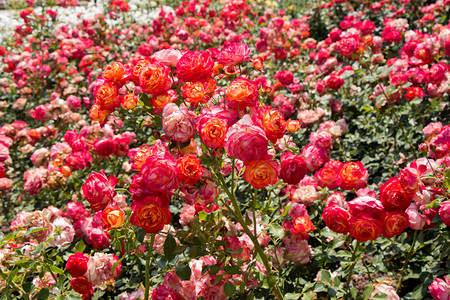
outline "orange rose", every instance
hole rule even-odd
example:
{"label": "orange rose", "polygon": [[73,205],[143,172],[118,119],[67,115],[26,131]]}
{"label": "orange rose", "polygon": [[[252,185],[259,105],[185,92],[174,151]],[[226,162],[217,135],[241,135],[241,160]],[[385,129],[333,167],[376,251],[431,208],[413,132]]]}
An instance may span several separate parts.
{"label": "orange rose", "polygon": [[197,129],[201,139],[204,144],[209,148],[216,149],[224,147],[225,143],[226,136],[227,130],[227,122],[219,118],[212,117],[207,119],[205,118],[198,118]]}
{"label": "orange rose", "polygon": [[177,167],[180,180],[185,184],[191,185],[195,185],[201,177],[203,175],[204,171],[201,165],[201,161],[193,155],[186,155],[178,159],[177,163]]}
{"label": "orange rose", "polygon": [[256,107],[258,104],[258,99],[259,91],[256,83],[243,77],[239,77],[231,82],[225,92],[229,101],[229,107],[236,109],[243,110],[247,107]]}
{"label": "orange rose", "polygon": [[182,88],[183,92],[183,96],[187,102],[191,103],[192,107],[197,107],[199,103],[203,104],[207,103],[209,99],[209,97],[207,97],[206,93],[207,85],[205,88],[205,84],[201,82],[197,82],[193,83],[186,83]]}
{"label": "orange rose", "polygon": [[368,170],[363,167],[362,163],[358,161],[359,162],[348,162],[343,165],[339,173],[339,177],[337,182],[341,189],[348,190],[364,188],[366,184],[368,176]]}
{"label": "orange rose", "polygon": [[245,162],[244,164],[246,167],[243,176],[244,180],[250,183],[253,187],[258,188],[262,188],[272,184],[275,184],[278,178],[279,166],[277,162],[270,160],[269,161],[267,157],[266,160],[258,160]]}
{"label": "orange rose", "polygon": [[301,127],[301,122],[297,120],[293,120],[289,119],[286,123],[286,128],[289,132],[293,133],[298,131]]}
{"label": "orange rose", "polygon": [[282,114],[278,110],[274,109],[269,109],[264,112],[263,113],[262,126],[265,132],[267,137],[272,143],[276,143],[279,138],[282,138],[286,129],[286,123]]}
{"label": "orange rose", "polygon": [[173,90],[169,90],[157,96],[153,96],[150,100],[150,104],[154,107],[153,113],[156,114],[160,114],[163,110],[164,108],[167,104],[175,102],[177,99],[177,93]]}
{"label": "orange rose", "polygon": [[126,109],[132,109],[135,107],[136,107],[138,101],[137,97],[133,94],[131,93],[129,93],[125,95],[122,100],[122,107],[124,107]]}
{"label": "orange rose", "polygon": [[117,93],[117,88],[114,84],[107,82],[101,85],[96,91],[94,95],[95,103],[96,104],[98,105],[100,109],[105,110],[113,110],[116,103]]}
{"label": "orange rose", "polygon": [[151,149],[149,145],[143,144],[139,149],[134,158],[134,163],[133,165],[136,170],[139,171],[146,160],[152,153],[151,154]]}
{"label": "orange rose", "polygon": [[290,231],[295,234],[300,235],[302,239],[308,239],[309,235],[307,233],[314,230],[315,228],[311,220],[305,216],[300,216],[296,217],[293,223],[293,227]]}
{"label": "orange rose", "polygon": [[89,115],[92,120],[94,121],[98,121],[102,124],[105,120],[108,114],[107,111],[100,109],[100,107],[96,104],[94,104],[89,111]]}
{"label": "orange rose", "polygon": [[133,81],[137,84],[139,84],[139,78],[141,71],[143,67],[150,64],[150,61],[149,61],[145,59],[138,61],[137,63],[132,70],[132,77]]}
{"label": "orange rose", "polygon": [[125,68],[122,62],[118,61],[107,65],[103,71],[102,76],[107,80],[109,80],[117,84],[121,79],[123,75],[125,72]]}
{"label": "orange rose", "polygon": [[169,89],[172,85],[172,81],[169,75],[170,69],[161,63],[155,62],[144,66],[141,70],[139,77],[139,84],[143,91],[154,96],[158,95]]}
{"label": "orange rose", "polygon": [[108,229],[112,229],[121,227],[123,224],[125,220],[125,214],[123,210],[117,207],[107,207],[103,212],[101,218],[102,222]]}
{"label": "orange rose", "polygon": [[133,225],[141,227],[148,233],[157,233],[161,231],[165,225],[170,223],[171,218],[171,214],[168,208],[164,206],[160,206],[161,199],[156,196],[148,196],[142,201],[134,202],[132,206],[133,213],[130,219],[130,221]]}

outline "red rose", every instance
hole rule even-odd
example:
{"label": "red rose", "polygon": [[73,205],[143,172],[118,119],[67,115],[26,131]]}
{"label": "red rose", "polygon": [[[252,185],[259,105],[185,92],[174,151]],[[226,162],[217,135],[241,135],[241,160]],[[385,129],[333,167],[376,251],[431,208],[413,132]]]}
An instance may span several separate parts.
{"label": "red rose", "polygon": [[83,295],[89,295],[93,294],[93,287],[92,283],[89,282],[87,278],[83,276],[84,277],[77,277],[72,279],[70,283],[70,284],[74,291]]}
{"label": "red rose", "polygon": [[171,214],[168,208],[164,206],[161,206],[162,201],[159,197],[155,196],[150,196],[141,201],[135,201],[132,206],[133,213],[130,220],[133,225],[141,227],[148,233],[157,233],[161,231],[165,225],[170,223],[171,218]]}
{"label": "red rose", "polygon": [[400,235],[409,225],[408,215],[406,212],[398,211],[396,212],[391,212],[387,214],[385,218],[383,223],[384,223],[383,233],[385,237],[390,238],[391,238],[396,235]]}
{"label": "red rose", "polygon": [[356,216],[352,217],[349,222],[349,229],[350,235],[360,242],[366,242],[364,241],[374,240],[380,237],[382,233],[383,229],[383,223],[380,221],[371,217],[367,214],[361,213]]}
{"label": "red rose", "polygon": [[286,183],[295,185],[299,183],[301,179],[303,179],[306,174],[308,170],[305,160],[299,155],[295,155],[290,152],[286,152],[281,155],[281,163],[280,178]]}
{"label": "red rose", "polygon": [[184,184],[192,185],[192,186],[196,184],[203,174],[204,173],[203,169],[201,165],[201,161],[193,155],[186,155],[179,158],[177,162],[177,166],[179,178]]}
{"label": "red rose", "polygon": [[214,62],[210,55],[206,52],[200,51],[189,51],[183,55],[177,63],[176,69],[178,78],[185,82],[191,82],[202,81],[207,79],[211,76],[213,72]]}
{"label": "red rose", "polygon": [[322,216],[323,220],[324,220],[326,225],[333,231],[338,233],[347,234],[349,229],[349,225],[350,215],[348,211],[338,206],[327,206],[324,210]]}
{"label": "red rose", "polygon": [[89,258],[84,254],[80,252],[78,252],[70,256],[66,264],[66,268],[68,273],[73,277],[78,277],[84,275],[87,270],[87,264],[89,260]]}
{"label": "red rose", "polygon": [[412,201],[412,194],[408,195],[403,188],[397,177],[391,177],[386,183],[381,185],[380,190],[380,199],[384,207],[388,211],[395,211],[397,210],[404,211],[408,208]]}
{"label": "red rose", "polygon": [[341,168],[339,173],[338,184],[342,190],[348,190],[364,188],[366,184],[368,176],[368,170],[363,167],[362,163],[358,161],[359,162],[348,162],[344,164]]}

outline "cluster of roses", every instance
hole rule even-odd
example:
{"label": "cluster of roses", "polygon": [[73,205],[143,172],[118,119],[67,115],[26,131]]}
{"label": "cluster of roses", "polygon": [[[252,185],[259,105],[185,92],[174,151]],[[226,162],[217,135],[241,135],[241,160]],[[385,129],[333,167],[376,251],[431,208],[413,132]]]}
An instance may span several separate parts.
{"label": "cluster of roses", "polygon": [[107,254],[100,252],[95,253],[94,255],[90,257],[83,253],[77,252],[69,257],[66,264],[66,270],[72,277],[70,284],[73,290],[81,294],[83,299],[90,299],[94,292],[93,287],[96,286],[104,289],[113,282],[116,277],[120,274],[122,266],[121,262],[117,263],[119,259],[118,257],[112,254]]}

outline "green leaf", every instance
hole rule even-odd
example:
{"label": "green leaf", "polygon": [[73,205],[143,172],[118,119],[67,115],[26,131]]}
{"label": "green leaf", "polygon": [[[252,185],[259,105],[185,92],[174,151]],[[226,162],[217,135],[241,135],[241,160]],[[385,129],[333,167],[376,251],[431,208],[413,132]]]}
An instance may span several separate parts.
{"label": "green leaf", "polygon": [[284,217],[288,214],[289,210],[294,206],[292,205],[284,207],[284,210],[281,216],[279,217]]}
{"label": "green leaf", "polygon": [[372,298],[374,300],[383,300],[381,299],[385,300],[389,299],[387,294],[383,293],[379,293],[375,294]]}
{"label": "green leaf", "polygon": [[65,273],[62,269],[58,267],[53,265],[49,265],[49,269],[53,272],[59,274],[63,274]]}
{"label": "green leaf", "polygon": [[284,234],[284,230],[279,224],[273,223],[268,226],[269,230],[270,233],[275,236],[279,238],[283,238]]}
{"label": "green leaf", "polygon": [[49,289],[47,288],[42,288],[38,294],[36,294],[34,299],[39,300],[45,300],[49,298]]}
{"label": "green leaf", "polygon": [[174,252],[177,246],[176,242],[172,235],[170,234],[168,234],[165,241],[163,246],[164,250],[164,254],[169,262],[173,260],[175,258],[175,254]]}
{"label": "green leaf", "polygon": [[335,256],[338,257],[350,257],[352,256],[351,252],[350,252],[346,250],[341,250],[337,252]]}
{"label": "green leaf", "polygon": [[327,270],[322,269],[321,272],[321,281],[326,285],[331,286],[332,284],[331,275],[329,271]]}
{"label": "green leaf", "polygon": [[352,294],[353,299],[356,299],[358,294],[358,290],[356,288],[352,287],[350,289],[351,296]]}
{"label": "green leaf", "polygon": [[140,242],[141,243],[143,243],[144,239],[146,235],[147,234],[143,228],[139,228],[137,231],[136,236],[136,240]]}
{"label": "green leaf", "polygon": [[216,275],[221,269],[220,267],[216,265],[213,265],[209,267],[209,274],[212,276]]}
{"label": "green leaf", "polygon": [[84,241],[81,240],[77,242],[73,250],[75,252],[83,252],[85,250],[86,246],[86,243],[85,245]]}
{"label": "green leaf", "polygon": [[233,283],[232,283],[229,281],[227,281],[224,286],[224,292],[226,296],[230,297],[234,296],[236,288]]}
{"label": "green leaf", "polygon": [[191,270],[189,266],[181,265],[177,265],[175,269],[176,274],[181,278],[181,280],[185,281],[190,280],[191,276]]}
{"label": "green leaf", "polygon": [[365,300],[369,299],[374,289],[372,285],[370,284],[366,286],[363,292],[363,299]]}
{"label": "green leaf", "polygon": [[198,215],[199,221],[205,221],[208,215],[208,213],[204,211],[200,211],[199,213],[198,211]]}
{"label": "green leaf", "polygon": [[230,266],[232,267],[227,267],[225,271],[227,275],[232,275],[239,274],[240,270],[241,269],[237,266]]}

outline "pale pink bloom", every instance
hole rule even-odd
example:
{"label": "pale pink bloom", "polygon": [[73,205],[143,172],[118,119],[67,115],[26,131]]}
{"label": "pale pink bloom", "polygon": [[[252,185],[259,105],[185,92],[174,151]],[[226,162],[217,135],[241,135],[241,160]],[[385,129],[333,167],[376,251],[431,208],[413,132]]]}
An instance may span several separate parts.
{"label": "pale pink bloom", "polygon": [[311,144],[323,149],[328,149],[332,148],[332,144],[333,140],[332,141],[332,136],[330,133],[323,131],[319,132],[312,132],[310,135],[309,140],[310,144]]}
{"label": "pale pink bloom", "polygon": [[185,205],[182,210],[181,215],[180,213],[180,218],[179,222],[182,226],[186,226],[190,224],[195,218],[195,209],[194,205]]}
{"label": "pale pink bloom", "polygon": [[49,157],[50,152],[48,149],[44,148],[40,148],[34,152],[30,158],[30,159],[35,167],[38,167],[42,165],[46,162],[48,155]]}
{"label": "pale pink bloom", "polygon": [[12,186],[12,180],[8,178],[4,177],[6,178],[0,178],[0,191],[5,191],[9,190]]}
{"label": "pale pink bloom", "polygon": [[4,145],[0,143],[0,162],[3,162],[8,159],[9,155],[9,149]]}
{"label": "pale pink bloom", "polygon": [[396,292],[396,289],[392,286],[384,284],[377,284],[374,286],[374,290],[370,296],[371,298],[378,294],[386,294],[388,298],[386,299],[391,300],[400,300],[400,298]]}
{"label": "pale pink bloom", "polygon": [[308,168],[311,172],[317,171],[322,165],[328,161],[329,161],[329,155],[328,151],[322,148],[318,147],[314,145],[309,144],[303,148],[301,153],[304,158]]}
{"label": "pale pink bloom", "polygon": [[152,59],[153,58],[160,62],[169,67],[176,67],[177,64],[180,59],[183,55],[183,53],[178,50],[172,49],[164,49],[158,51],[152,55]]}
{"label": "pale pink bloom", "polygon": [[408,214],[409,223],[411,228],[417,230],[421,230],[426,225],[427,221],[426,217],[418,211],[418,207],[415,203],[411,203],[411,205],[406,209],[406,213]]}
{"label": "pale pink bloom", "polygon": [[423,133],[426,139],[434,135],[438,135],[442,128],[442,123],[440,122],[434,122],[427,125],[427,126],[423,128]]}
{"label": "pale pink bloom", "polygon": [[425,187],[418,190],[414,194],[412,199],[419,205],[425,205],[429,203],[430,203],[433,198],[434,193],[433,188],[427,187]]}
{"label": "pale pink bloom", "polygon": [[59,209],[53,206],[49,206],[42,211],[46,217],[50,222],[52,222],[57,218],[62,216],[62,209]]}
{"label": "pale pink bloom", "polygon": [[310,248],[306,240],[301,239],[301,237],[297,235],[292,235],[283,239],[283,243],[286,245],[284,258],[296,264],[297,265],[306,264],[310,261],[310,257],[311,253]]}
{"label": "pale pink bloom", "polygon": [[197,117],[195,113],[191,111],[183,104],[179,107],[174,103],[169,103],[164,107],[162,117],[163,128],[166,134],[174,141],[183,143],[188,141],[195,135],[196,131],[196,119]]}
{"label": "pale pink bloom", "polygon": [[314,186],[309,185],[307,186],[301,186],[295,190],[295,191],[291,196],[292,200],[298,203],[301,203],[307,206],[311,206],[315,200],[317,200],[321,198],[321,194],[318,192]]}
{"label": "pale pink bloom", "polygon": [[118,261],[118,257],[112,254],[106,254],[101,252],[97,252],[92,256],[91,256],[88,262],[87,267],[88,268],[85,275],[89,281],[94,285],[98,286],[103,290],[106,286],[106,282],[116,278],[120,274],[121,268],[121,263],[117,266],[113,274],[111,274],[114,263]]}
{"label": "pale pink bloom", "polygon": [[53,238],[54,239],[49,241],[49,246],[54,247],[61,247],[71,243],[74,239],[75,231],[72,225],[69,220],[65,218],[59,217],[54,221],[52,225],[53,229],[49,236],[49,238]]}

